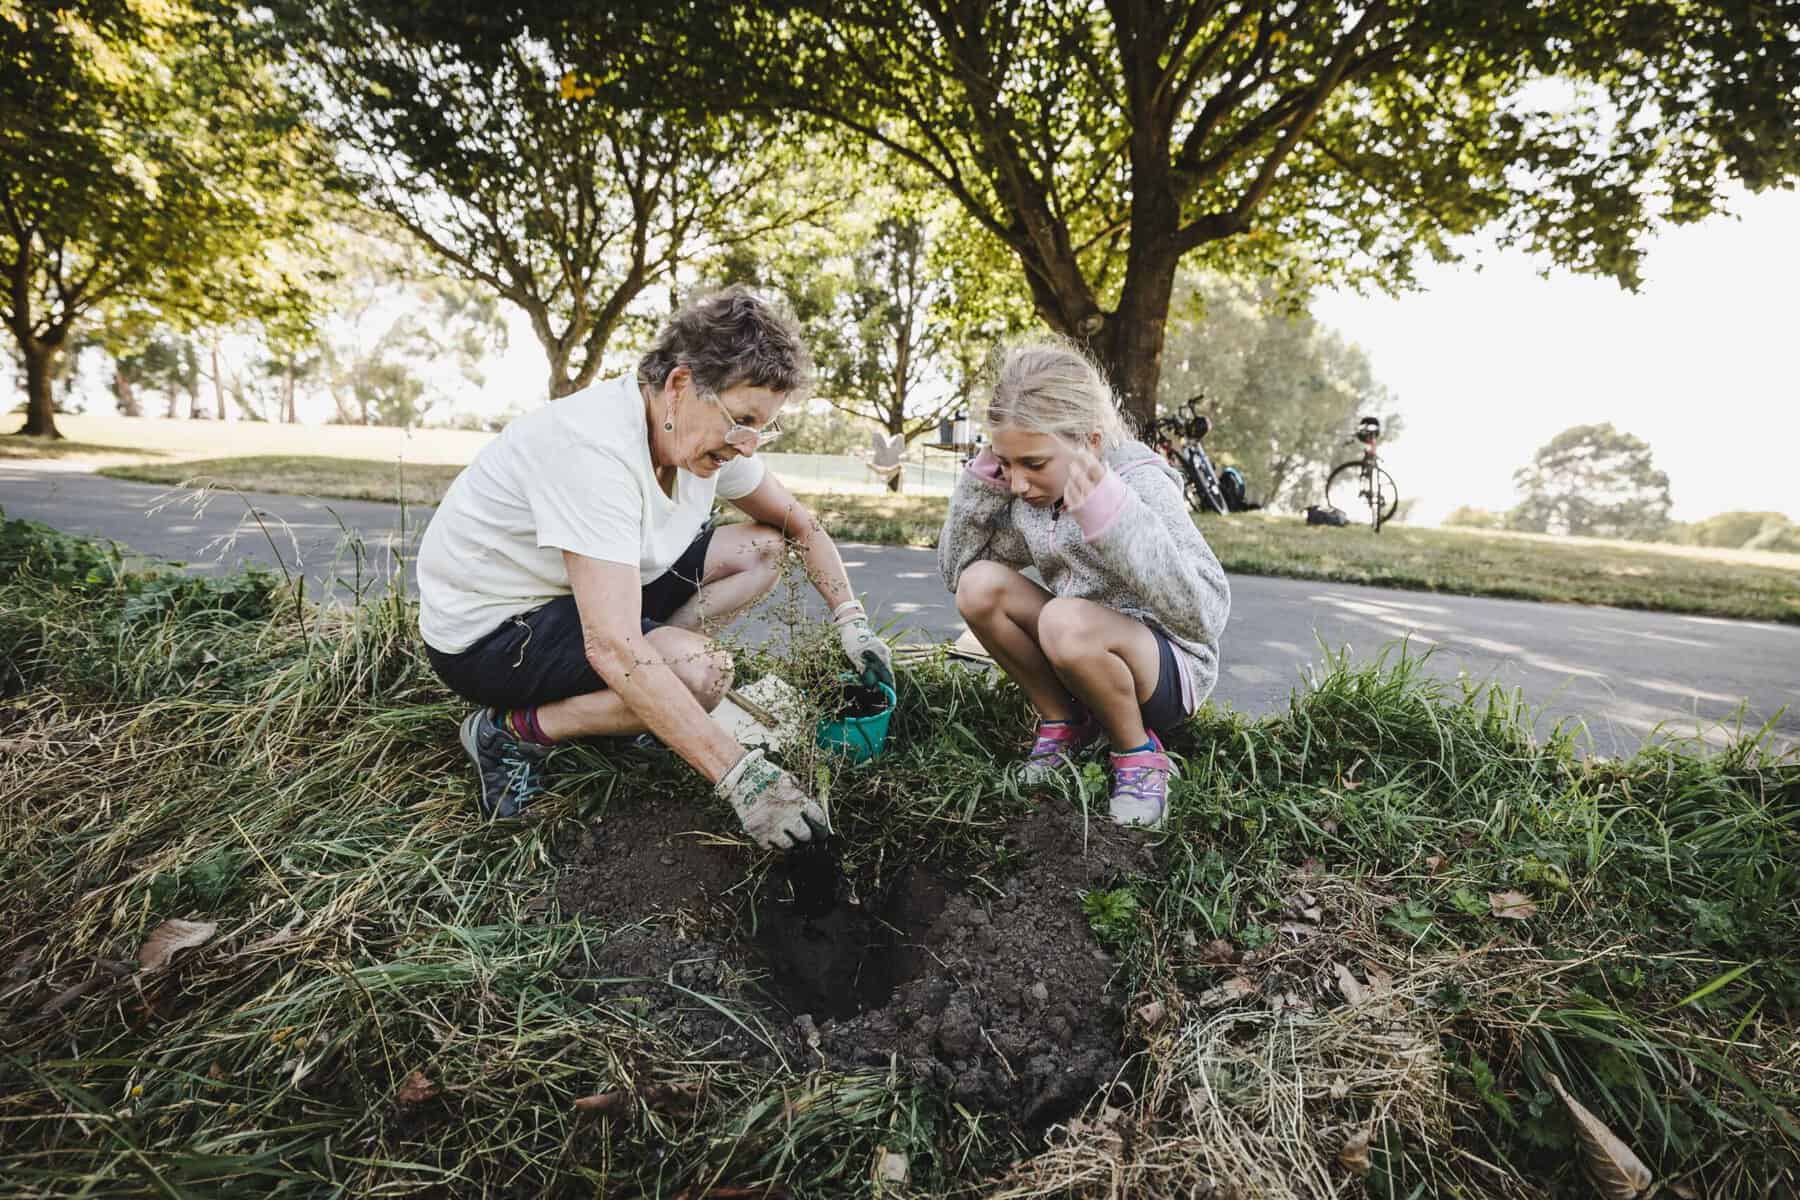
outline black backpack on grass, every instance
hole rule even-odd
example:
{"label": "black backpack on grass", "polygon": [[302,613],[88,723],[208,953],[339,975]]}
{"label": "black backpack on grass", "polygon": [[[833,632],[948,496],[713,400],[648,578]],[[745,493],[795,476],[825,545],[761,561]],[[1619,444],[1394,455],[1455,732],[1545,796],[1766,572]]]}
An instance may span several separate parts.
{"label": "black backpack on grass", "polygon": [[1311,525],[1344,526],[1350,524],[1347,517],[1339,508],[1313,505],[1308,507],[1306,513],[1306,524]]}

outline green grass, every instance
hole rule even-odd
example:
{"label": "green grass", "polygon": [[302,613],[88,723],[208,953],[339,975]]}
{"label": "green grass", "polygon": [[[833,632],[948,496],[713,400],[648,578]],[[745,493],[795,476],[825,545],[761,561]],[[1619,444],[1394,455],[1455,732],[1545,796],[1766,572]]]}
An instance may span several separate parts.
{"label": "green grass", "polygon": [[208,485],[240,490],[390,502],[403,499],[410,505],[435,505],[462,468],[446,464],[413,464],[304,455],[257,455],[203,459],[164,463],[142,463],[98,468],[99,475],[175,486],[187,484]]}
{"label": "green grass", "polygon": [[[117,447],[107,444],[86,442],[67,439],[50,439],[9,433],[0,436],[0,462],[14,461],[59,460],[85,459],[98,455],[104,455],[116,452]],[[159,456],[157,451],[139,451],[148,456]]]}
{"label": "green grass", "polygon": [[[1165,1020],[1131,1025],[1135,1058],[1114,1128],[1091,1123],[1029,1142],[886,1071],[851,1073],[706,1058],[635,1005],[601,998],[586,955],[612,931],[556,911],[557,845],[584,816],[649,802],[702,829],[732,833],[730,817],[672,757],[583,747],[567,751],[542,821],[492,828],[475,820],[452,720],[462,709],[425,668],[407,603],[391,597],[348,612],[313,609],[266,576],[212,581],[131,574],[104,550],[17,521],[0,530],[0,899],[0,1175],[30,1195],[519,1193],[669,1195],[715,1182],[809,1196],[868,1196],[877,1145],[909,1154],[915,1195],[1195,1195],[1203,1178],[1268,1196],[1314,1196],[1346,1181],[1337,1148],[1366,1131],[1374,1196],[1587,1196],[1572,1124],[1548,1084],[1552,1072],[1666,1181],[1708,1196],[1785,1195],[1800,1187],[1800,963],[1800,766],[1743,740],[1723,752],[1661,742],[1624,761],[1581,761],[1564,737],[1537,744],[1516,696],[1453,690],[1399,656],[1373,667],[1338,663],[1284,712],[1258,722],[1210,709],[1170,740],[1184,764],[1156,867],[1092,906],[1120,950],[1130,1006],[1161,1002]],[[904,674],[891,757],[832,784],[849,863],[998,860],[990,830],[1025,803],[1003,778],[1026,717],[1015,692],[976,673],[930,662]],[[705,1081],[707,1102],[688,1116],[602,1124],[572,1112],[574,1098],[641,1078]],[[170,917],[217,923],[216,936],[162,975],[138,973],[132,959],[148,932]],[[445,1090],[436,1107],[409,1111],[395,1092],[419,1068]],[[1512,890],[1536,903],[1528,921],[1495,918],[1487,896]],[[1090,771],[1066,797],[1096,803],[1102,781]],[[1347,1004],[1343,971],[1373,994]]]}

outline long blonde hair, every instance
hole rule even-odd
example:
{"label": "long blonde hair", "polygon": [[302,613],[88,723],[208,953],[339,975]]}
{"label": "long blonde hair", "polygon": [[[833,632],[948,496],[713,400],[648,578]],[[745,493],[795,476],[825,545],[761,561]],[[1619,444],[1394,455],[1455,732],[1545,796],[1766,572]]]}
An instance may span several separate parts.
{"label": "long blonde hair", "polygon": [[1096,362],[1072,340],[1053,334],[1035,334],[1000,345],[990,360],[986,418],[990,429],[1010,428],[1026,432],[1056,435],[1079,442],[1098,430],[1104,450],[1114,449],[1132,436],[1117,399]]}

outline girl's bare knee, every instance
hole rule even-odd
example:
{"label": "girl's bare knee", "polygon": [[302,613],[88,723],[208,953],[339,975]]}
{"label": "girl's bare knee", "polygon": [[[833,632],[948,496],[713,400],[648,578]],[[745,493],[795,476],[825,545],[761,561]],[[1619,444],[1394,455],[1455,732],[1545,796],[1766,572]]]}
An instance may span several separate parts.
{"label": "girl's bare knee", "polygon": [[1102,639],[1096,637],[1088,611],[1090,602],[1074,598],[1058,597],[1047,602],[1039,613],[1037,627],[1039,644],[1045,655],[1055,666],[1064,667],[1107,653],[1107,648]]}
{"label": "girl's bare knee", "polygon": [[955,594],[958,614],[971,621],[990,618],[1000,611],[1011,579],[1018,576],[1018,572],[1001,564],[990,561],[981,561],[969,565],[961,572]]}

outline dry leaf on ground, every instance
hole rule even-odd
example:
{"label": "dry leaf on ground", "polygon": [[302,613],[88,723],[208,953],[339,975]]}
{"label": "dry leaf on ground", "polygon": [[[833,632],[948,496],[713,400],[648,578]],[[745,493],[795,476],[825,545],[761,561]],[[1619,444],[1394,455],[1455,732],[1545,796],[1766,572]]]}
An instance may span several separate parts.
{"label": "dry leaf on ground", "polygon": [[1515,920],[1524,920],[1536,915],[1537,907],[1534,901],[1523,893],[1515,891],[1489,893],[1490,911],[1494,917]]}
{"label": "dry leaf on ground", "polygon": [[1136,1015],[1146,1028],[1154,1028],[1162,1022],[1167,1012],[1166,1007],[1162,1001],[1154,1000],[1139,1007],[1136,1011]]}
{"label": "dry leaf on ground", "polygon": [[1215,938],[1199,948],[1199,956],[1201,961],[1208,964],[1222,965],[1236,963],[1241,956],[1232,943],[1225,939]]}
{"label": "dry leaf on ground", "polygon": [[1067,1122],[1067,1133],[1071,1142],[1079,1143],[1095,1138],[1115,1142],[1122,1140],[1117,1125],[1125,1113],[1123,1109],[1106,1103],[1094,1118],[1078,1117]]}
{"label": "dry leaf on ground", "polygon": [[876,1154],[874,1177],[878,1184],[906,1186],[910,1179],[910,1166],[908,1157],[904,1154],[887,1150],[885,1147],[878,1147]]}
{"label": "dry leaf on ground", "polygon": [[1245,976],[1234,976],[1221,983],[1202,992],[1197,999],[1199,1004],[1209,1007],[1214,1007],[1242,999],[1256,993],[1257,985]]}
{"label": "dry leaf on ground", "polygon": [[1371,1138],[1369,1130],[1362,1130],[1350,1135],[1338,1152],[1336,1157],[1339,1164],[1352,1174],[1361,1177],[1367,1176],[1373,1168],[1369,1151]]}
{"label": "dry leaf on ground", "polygon": [[1334,963],[1333,966],[1339,989],[1348,1003],[1354,1005],[1361,1003],[1369,992],[1347,967],[1340,963]]}
{"label": "dry leaf on ground", "polygon": [[395,1096],[396,1101],[402,1105],[413,1106],[426,1102],[441,1094],[441,1088],[420,1069],[415,1069],[406,1077],[397,1090]]}
{"label": "dry leaf on ground", "polygon": [[1563,1101],[1573,1120],[1581,1147],[1584,1166],[1598,1193],[1607,1200],[1636,1200],[1650,1188],[1654,1176],[1632,1150],[1603,1123],[1569,1094],[1558,1076],[1551,1072],[1547,1077],[1553,1091]]}
{"label": "dry leaf on ground", "polygon": [[213,937],[217,930],[216,923],[168,919],[154,929],[138,952],[138,961],[144,971],[154,971],[166,966],[178,951],[203,945]]}

